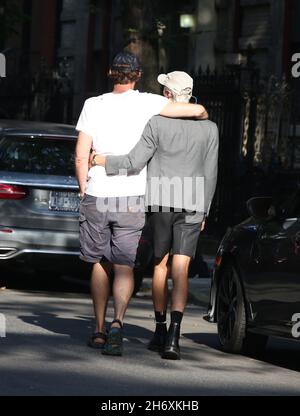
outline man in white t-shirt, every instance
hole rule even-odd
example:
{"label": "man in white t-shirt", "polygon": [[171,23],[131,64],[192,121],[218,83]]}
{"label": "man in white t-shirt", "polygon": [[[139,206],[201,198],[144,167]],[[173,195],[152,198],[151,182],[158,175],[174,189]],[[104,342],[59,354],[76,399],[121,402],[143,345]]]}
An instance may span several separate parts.
{"label": "man in white t-shirt", "polygon": [[[96,328],[88,343],[90,347],[103,349],[103,353],[109,355],[122,355],[122,330],[124,316],[134,288],[133,270],[137,248],[145,219],[143,200],[146,186],[146,168],[141,171],[139,175],[129,176],[107,176],[104,169],[99,166],[93,166],[89,171],[88,166],[90,150],[107,155],[128,153],[139,140],[146,124],[152,116],[158,114],[168,117],[185,117],[208,118],[204,106],[184,103],[173,103],[166,98],[155,94],[141,93],[133,88],[141,76],[141,67],[136,56],[128,52],[121,52],[115,57],[109,75],[114,85],[113,92],[88,99],[85,103],[76,128],[79,132],[76,150],[76,171],[81,196],[80,219],[80,259],[94,264],[91,280],[91,289],[96,320]],[[110,289],[109,277],[113,266],[114,276],[112,289],[114,301],[114,319],[107,335],[105,327],[105,318]]]}

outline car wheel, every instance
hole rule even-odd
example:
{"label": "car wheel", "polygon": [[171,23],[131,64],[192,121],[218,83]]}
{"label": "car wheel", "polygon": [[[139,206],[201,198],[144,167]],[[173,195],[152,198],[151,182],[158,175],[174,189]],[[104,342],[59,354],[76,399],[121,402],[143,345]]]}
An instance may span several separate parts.
{"label": "car wheel", "polygon": [[224,266],[218,287],[217,302],[217,308],[218,334],[220,342],[225,352],[238,353],[242,352],[244,341],[246,334],[246,315],[244,298],[240,281],[236,271],[232,264],[228,264]]}
{"label": "car wheel", "polygon": [[264,335],[247,332],[247,323],[245,303],[242,287],[236,270],[233,265],[228,263],[224,268],[220,280],[218,288],[217,304],[218,333],[220,342],[224,351],[233,353],[237,353],[246,352],[244,353],[255,355],[263,352],[268,341],[268,337]]}

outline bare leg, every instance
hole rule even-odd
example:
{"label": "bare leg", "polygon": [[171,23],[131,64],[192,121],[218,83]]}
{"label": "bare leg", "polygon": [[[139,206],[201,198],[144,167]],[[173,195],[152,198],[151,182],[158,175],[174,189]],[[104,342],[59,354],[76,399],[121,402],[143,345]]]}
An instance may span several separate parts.
{"label": "bare leg", "polygon": [[[98,264],[94,264],[91,279],[91,291],[93,302],[96,321],[96,328],[95,332],[105,332],[105,318],[107,306],[108,298],[109,300],[110,291],[109,276],[111,268],[111,263],[105,263],[101,264],[97,263]],[[97,342],[103,342],[103,340],[97,338]]]}
{"label": "bare leg", "polygon": [[167,309],[168,291],[168,280],[167,282],[168,274],[168,266],[167,264],[169,256],[169,252],[162,260],[157,260],[155,264],[153,277],[152,284],[152,290],[153,302],[154,310],[158,312],[164,313]]}
{"label": "bare leg", "polygon": [[172,300],[171,311],[178,311],[183,313],[187,302],[188,292],[188,271],[191,258],[187,256],[183,255],[174,255],[172,263],[172,277],[173,281]]}
{"label": "bare leg", "polygon": [[183,314],[187,302],[188,290],[188,272],[190,261],[190,257],[178,254],[173,256],[172,265],[172,272],[173,286],[172,293],[171,316],[171,321],[162,355],[162,358],[180,360],[180,349],[179,345],[180,331],[180,327]]}
{"label": "bare leg", "polygon": [[156,325],[154,334],[148,345],[148,349],[152,351],[162,351],[164,345],[167,332],[166,319],[166,312],[168,300],[168,274],[169,270],[168,263],[169,253],[162,259],[156,259],[155,263],[153,279],[152,284],[152,288],[153,304],[154,308]]}
{"label": "bare leg", "polygon": [[[134,279],[133,270],[131,267],[123,265],[114,265],[114,270],[115,274],[113,286],[114,310],[114,319],[117,319],[123,322],[124,316],[134,289]],[[117,323],[112,325],[114,328],[119,326]]]}

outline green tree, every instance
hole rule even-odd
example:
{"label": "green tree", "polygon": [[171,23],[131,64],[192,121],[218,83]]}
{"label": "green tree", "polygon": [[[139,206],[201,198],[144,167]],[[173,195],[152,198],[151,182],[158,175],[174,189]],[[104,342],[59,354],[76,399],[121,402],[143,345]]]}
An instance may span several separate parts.
{"label": "green tree", "polygon": [[124,32],[124,39],[125,49],[136,54],[140,58],[143,69],[143,77],[139,85],[139,89],[159,93],[160,88],[156,80],[159,69],[159,47],[156,17],[154,13],[154,2],[149,0],[126,0],[123,2],[124,12],[123,14],[124,18],[123,25],[125,29]]}
{"label": "green tree", "polygon": [[122,0],[123,8],[123,13],[124,41],[126,49],[136,54],[140,57],[144,71],[141,89],[155,92],[159,92],[160,88],[156,80],[157,75],[161,69],[165,71],[169,69],[169,61],[171,56],[178,47],[185,48],[191,35],[189,32],[183,32],[179,30],[179,15],[184,12],[194,13],[196,9],[196,1],[194,0],[156,0]]}

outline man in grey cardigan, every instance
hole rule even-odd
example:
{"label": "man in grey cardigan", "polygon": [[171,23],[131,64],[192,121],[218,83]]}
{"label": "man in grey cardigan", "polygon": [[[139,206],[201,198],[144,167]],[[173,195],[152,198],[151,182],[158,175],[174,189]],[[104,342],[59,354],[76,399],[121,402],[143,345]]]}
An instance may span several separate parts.
{"label": "man in grey cardigan", "polygon": [[[104,166],[108,175],[124,174],[129,175],[138,174],[148,162],[147,178],[146,205],[151,213],[149,220],[152,228],[155,263],[153,281],[153,301],[156,320],[156,329],[148,348],[152,350],[162,352],[162,357],[169,359],[180,359],[179,339],[180,333],[180,326],[187,300],[188,290],[188,270],[190,261],[194,256],[200,231],[204,228],[205,219],[208,214],[215,190],[217,178],[218,154],[218,129],[215,123],[208,120],[201,121],[190,119],[171,119],[156,115],[148,123],[140,140],[128,155],[112,156],[95,155],[92,163]],[[164,96],[178,102],[189,102],[192,94],[193,80],[187,73],[176,71],[171,73],[159,75],[158,82],[164,86]],[[173,281],[171,312],[171,322],[168,332],[166,325],[168,263],[170,252],[173,255],[171,273]]]}

